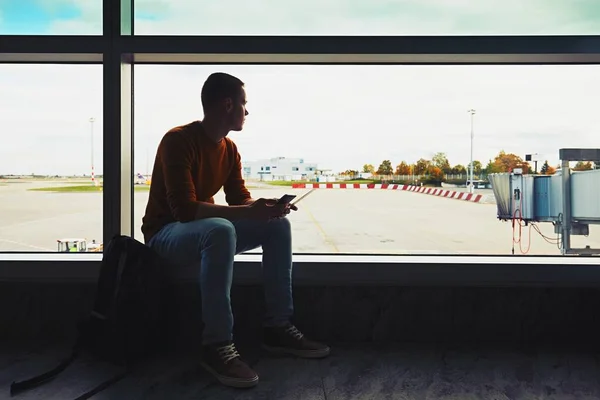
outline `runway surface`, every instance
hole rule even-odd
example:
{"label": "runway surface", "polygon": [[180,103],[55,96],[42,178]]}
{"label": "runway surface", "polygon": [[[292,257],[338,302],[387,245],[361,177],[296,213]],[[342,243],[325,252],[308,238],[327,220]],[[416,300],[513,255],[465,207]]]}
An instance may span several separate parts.
{"label": "runway surface", "polygon": [[[299,211],[289,215],[293,228],[293,248],[295,253],[443,254],[504,255],[511,254],[513,232],[511,223],[497,221],[495,204],[480,204],[402,191],[318,189],[299,204]],[[64,186],[65,182],[30,182],[0,182],[0,251],[56,251],[58,238],[79,237],[102,242],[102,193],[73,193],[37,192],[27,190],[35,187]],[[523,228],[521,247],[531,255],[559,255],[560,251],[555,243],[549,243],[532,229],[530,243],[529,228]],[[134,202],[135,238],[142,240],[140,227],[148,196],[147,190],[135,190]],[[251,190],[253,197],[278,197],[285,193],[302,194],[307,189],[294,189],[279,186],[265,187]],[[590,226],[590,237],[572,236],[572,247],[600,247],[600,226]],[[552,241],[557,241],[551,224],[539,223],[539,229]],[[226,204],[222,191],[215,196],[216,203]],[[521,254],[518,242],[515,246],[515,254]]]}

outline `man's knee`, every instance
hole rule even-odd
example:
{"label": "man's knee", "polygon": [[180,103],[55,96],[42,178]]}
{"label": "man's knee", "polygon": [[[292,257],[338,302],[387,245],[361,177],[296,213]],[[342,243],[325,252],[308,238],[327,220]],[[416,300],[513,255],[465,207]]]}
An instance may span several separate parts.
{"label": "man's knee", "polygon": [[204,221],[205,227],[205,236],[208,241],[214,240],[219,241],[232,241],[235,243],[236,239],[237,239],[235,226],[229,220],[222,218],[211,218]]}
{"label": "man's knee", "polygon": [[280,218],[269,221],[268,225],[272,233],[279,234],[283,234],[287,235],[291,234],[291,224],[289,218]]}

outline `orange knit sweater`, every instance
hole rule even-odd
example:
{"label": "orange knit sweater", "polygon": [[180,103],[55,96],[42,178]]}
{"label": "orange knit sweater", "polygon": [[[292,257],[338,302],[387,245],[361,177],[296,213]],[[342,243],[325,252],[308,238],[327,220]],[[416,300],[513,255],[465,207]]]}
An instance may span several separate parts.
{"label": "orange knit sweater", "polygon": [[196,218],[198,202],[214,203],[214,195],[223,187],[228,205],[240,205],[251,198],[242,176],[241,158],[233,141],[228,137],[216,143],[206,136],[200,121],[194,122],[173,128],[165,134],[159,145],[153,168],[149,197],[141,229],[146,243],[165,225],[174,221],[189,222]]}

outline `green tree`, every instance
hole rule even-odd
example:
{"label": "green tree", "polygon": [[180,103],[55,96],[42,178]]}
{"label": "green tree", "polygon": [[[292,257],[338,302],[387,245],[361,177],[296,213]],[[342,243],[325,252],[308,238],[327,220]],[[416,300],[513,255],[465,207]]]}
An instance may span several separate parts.
{"label": "green tree", "polygon": [[378,176],[379,175],[392,175],[394,171],[392,164],[390,160],[384,160],[380,165],[377,171]]}
{"label": "green tree", "polygon": [[451,172],[449,173],[456,175],[466,174],[467,171],[465,166],[461,165],[462,164],[458,164],[451,168]]}
{"label": "green tree", "polygon": [[444,172],[442,173],[449,173],[451,169],[450,164],[447,157],[445,153],[441,152],[439,152],[434,154],[432,158],[432,164],[433,166],[438,168]]}
{"label": "green tree", "polygon": [[[473,171],[474,175],[479,175],[482,173],[483,169],[481,161],[475,160],[473,162]],[[466,168],[466,172],[470,174],[470,162],[469,162]]]}
{"label": "green tree", "polygon": [[432,163],[428,160],[422,158],[417,161],[415,166],[414,169],[414,174],[417,175],[421,175],[425,174],[425,173],[431,164]]}
{"label": "green tree", "polygon": [[362,172],[365,173],[369,173],[374,174],[375,172],[375,167],[371,164],[364,164]]}
{"label": "green tree", "polygon": [[545,160],[545,161],[540,170],[540,173],[544,175],[546,175],[550,167],[548,161],[549,160]]}

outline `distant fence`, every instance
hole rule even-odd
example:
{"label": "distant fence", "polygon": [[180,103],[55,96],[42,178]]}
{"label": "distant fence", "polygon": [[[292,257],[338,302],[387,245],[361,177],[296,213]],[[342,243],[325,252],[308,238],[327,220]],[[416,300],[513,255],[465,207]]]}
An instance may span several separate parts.
{"label": "distant fence", "polygon": [[[402,181],[407,181],[416,180],[427,177],[427,175],[373,175],[372,179],[379,180]],[[466,174],[445,174],[444,177],[445,180],[466,180],[471,178]],[[488,175],[482,174],[478,175],[474,174],[474,180],[486,180]],[[341,180],[355,179],[354,177],[348,176],[340,175],[337,177]]]}
{"label": "distant fence", "polygon": [[[385,181],[394,182],[408,182],[406,183],[414,182],[428,178],[428,175],[373,175],[372,177],[363,179],[368,180]],[[323,176],[314,176],[308,179],[304,179],[303,181],[310,182],[315,182],[322,179],[323,182],[330,181],[337,181],[360,180],[359,176],[342,175]],[[465,181],[470,178],[467,174],[448,174],[443,176],[445,181]],[[474,180],[487,180],[487,175],[482,174],[480,175],[474,175]],[[260,181],[263,179],[253,179],[249,176],[245,176],[245,180]],[[269,182],[269,179],[264,179],[265,182]]]}

